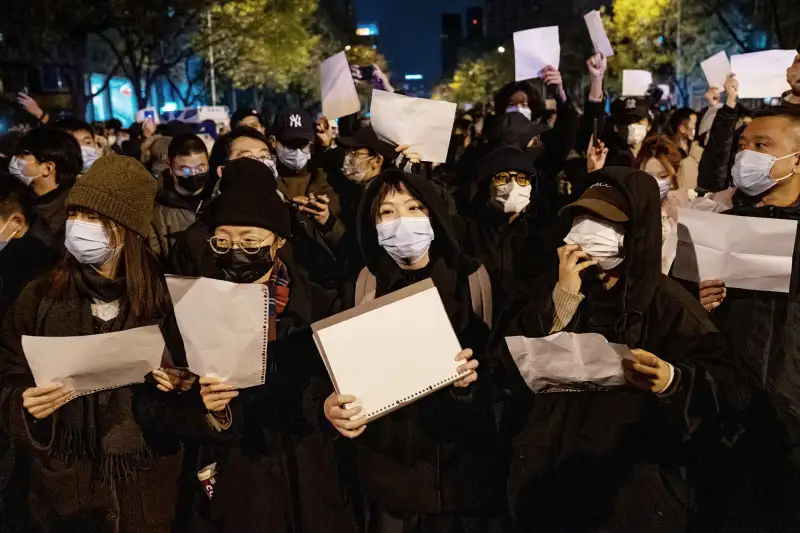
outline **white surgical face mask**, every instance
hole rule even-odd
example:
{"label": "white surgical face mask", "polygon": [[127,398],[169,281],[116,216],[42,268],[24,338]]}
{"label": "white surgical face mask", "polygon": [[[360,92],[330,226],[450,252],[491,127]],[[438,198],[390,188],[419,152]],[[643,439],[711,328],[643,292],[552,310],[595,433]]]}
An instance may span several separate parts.
{"label": "white surgical face mask", "polygon": [[379,243],[398,264],[411,265],[421,260],[428,251],[434,238],[433,229],[429,217],[403,217],[394,220],[382,223],[376,225]]}
{"label": "white surgical face mask", "polygon": [[672,184],[670,178],[655,178],[658,184],[661,199],[664,200],[667,196],[669,192],[672,188]]}
{"label": "white surgical face mask", "polygon": [[101,223],[97,222],[87,222],[75,220],[68,220],[66,224],[65,247],[80,263],[91,265],[102,265],[114,256],[117,250],[110,245],[110,237]]}
{"label": "white surgical face mask", "polygon": [[629,146],[635,146],[641,144],[645,139],[647,135],[648,130],[646,125],[638,124],[632,124],[628,126],[628,135],[627,142]]}
{"label": "white surgical face mask", "polygon": [[501,207],[505,213],[519,213],[529,205],[532,191],[532,185],[524,186],[519,185],[516,181],[512,181],[504,185],[498,187],[491,185],[491,197],[493,202]]}
{"label": "white surgical face mask", "polygon": [[41,174],[30,176],[25,173],[25,169],[28,164],[28,162],[23,159],[13,156],[9,164],[9,173],[23,183],[26,187],[30,187],[35,178],[41,177]]}
{"label": "white surgical face mask", "polygon": [[533,119],[532,118],[532,110],[528,107],[523,107],[517,105],[513,106],[509,106],[506,111],[507,113],[516,112],[520,113],[524,116],[529,120]]}
{"label": "white surgical face mask", "polygon": [[598,266],[604,270],[610,270],[620,265],[624,259],[623,249],[624,237],[624,232],[621,226],[586,216],[575,218],[569,234],[564,239],[565,244],[577,245],[594,260],[598,261]]}
{"label": "white surgical face mask", "polygon": [[101,149],[91,146],[85,146],[81,146],[81,151],[83,163],[82,173],[88,171],[91,167],[101,156]]}
{"label": "white surgical face mask", "polygon": [[354,154],[348,154],[344,160],[342,171],[345,177],[350,181],[356,183],[363,183],[371,178],[373,176],[368,176],[369,170],[369,163],[372,158],[363,159],[359,160]]}
{"label": "white surgical face mask", "polygon": [[263,157],[253,157],[253,159],[262,163],[268,167],[272,171],[273,175],[276,179],[278,175],[276,163],[272,157],[265,156]]}
{"label": "white surgical face mask", "polygon": [[749,150],[744,150],[737,153],[731,173],[735,186],[749,196],[757,196],[769,190],[779,182],[790,178],[794,173],[790,173],[782,178],[772,179],[770,173],[774,164],[778,161],[795,156],[800,152],[796,152],[780,158],[771,155]]}
{"label": "white surgical face mask", "polygon": [[309,151],[306,151],[302,149],[294,149],[294,150],[287,148],[280,144],[278,144],[277,149],[278,159],[287,167],[295,171],[299,171],[305,168],[311,156]]}

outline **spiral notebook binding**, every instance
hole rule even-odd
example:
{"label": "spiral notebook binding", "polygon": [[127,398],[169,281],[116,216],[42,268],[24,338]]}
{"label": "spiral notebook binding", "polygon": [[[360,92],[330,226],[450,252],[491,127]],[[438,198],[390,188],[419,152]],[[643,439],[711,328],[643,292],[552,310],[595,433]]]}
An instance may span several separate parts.
{"label": "spiral notebook binding", "polygon": [[265,383],[267,370],[267,351],[269,339],[268,329],[269,327],[269,290],[266,285],[262,285],[262,293],[264,297],[264,322],[262,330],[262,360],[261,383]]}
{"label": "spiral notebook binding", "polygon": [[414,393],[407,397],[401,399],[381,408],[366,414],[366,418],[372,418],[382,414],[404,404],[409,403],[421,397],[431,393],[444,386],[455,381],[459,378],[468,374],[468,372],[460,372],[444,380],[428,386],[421,390]]}

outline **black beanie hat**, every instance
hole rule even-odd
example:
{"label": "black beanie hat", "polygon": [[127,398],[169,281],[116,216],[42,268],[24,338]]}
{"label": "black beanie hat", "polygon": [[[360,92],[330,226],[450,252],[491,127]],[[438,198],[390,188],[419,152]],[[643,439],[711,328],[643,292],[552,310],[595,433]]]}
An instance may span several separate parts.
{"label": "black beanie hat", "polygon": [[247,157],[228,162],[223,169],[219,195],[209,207],[209,212],[206,219],[212,229],[223,225],[260,227],[271,231],[286,239],[291,236],[290,213],[277,191],[277,184],[271,169],[259,161]]}
{"label": "black beanie hat", "polygon": [[526,172],[531,178],[535,173],[535,169],[532,156],[528,153],[514,146],[505,146],[495,150],[487,155],[483,161],[480,168],[480,181],[484,181],[490,178],[499,172],[506,171]]}

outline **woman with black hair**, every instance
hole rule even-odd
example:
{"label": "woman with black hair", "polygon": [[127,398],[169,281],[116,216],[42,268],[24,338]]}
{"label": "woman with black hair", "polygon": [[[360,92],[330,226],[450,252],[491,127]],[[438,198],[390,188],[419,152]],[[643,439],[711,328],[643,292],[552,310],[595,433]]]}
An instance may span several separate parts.
{"label": "woman with black hair", "polygon": [[[355,306],[429,278],[436,284],[454,329],[465,351],[453,355],[463,362],[461,370],[472,371],[453,387],[442,390],[371,423],[366,430],[363,421],[350,421],[360,408],[346,409],[345,404],[355,401],[352,396],[332,394],[325,403],[325,414],[333,426],[344,436],[356,439],[361,484],[364,494],[368,533],[490,533],[503,531],[503,496],[504,460],[498,438],[489,379],[477,379],[476,369],[489,334],[491,290],[482,265],[462,253],[438,190],[428,180],[396,170],[387,170],[370,183],[359,210],[359,241],[367,266],[360,275],[363,282],[371,277],[376,290],[373,295],[355,292],[344,297],[346,306]],[[473,299],[482,300],[482,312],[475,307]]]}

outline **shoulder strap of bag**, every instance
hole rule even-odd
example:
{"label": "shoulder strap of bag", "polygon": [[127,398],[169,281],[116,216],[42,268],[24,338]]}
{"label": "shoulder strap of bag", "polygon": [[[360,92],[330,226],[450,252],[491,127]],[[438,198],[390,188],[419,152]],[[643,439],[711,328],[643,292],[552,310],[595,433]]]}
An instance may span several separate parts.
{"label": "shoulder strap of bag", "polygon": [[374,300],[376,296],[377,286],[377,278],[370,272],[368,268],[364,267],[359,274],[356,284],[355,301],[355,305],[358,306]]}
{"label": "shoulder strap of bag", "polygon": [[482,264],[478,270],[469,276],[468,279],[473,311],[482,318],[483,321],[490,329],[493,324],[493,306],[491,282],[488,273]]}

